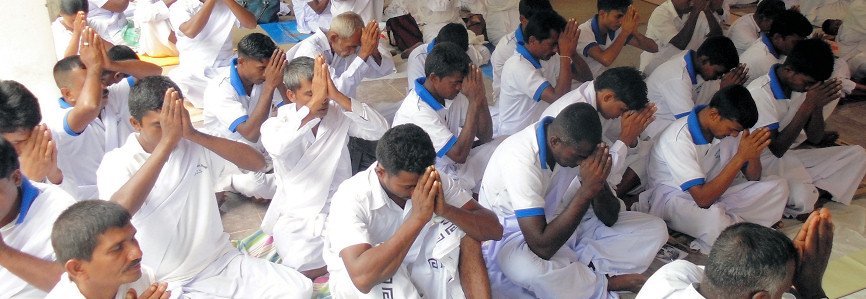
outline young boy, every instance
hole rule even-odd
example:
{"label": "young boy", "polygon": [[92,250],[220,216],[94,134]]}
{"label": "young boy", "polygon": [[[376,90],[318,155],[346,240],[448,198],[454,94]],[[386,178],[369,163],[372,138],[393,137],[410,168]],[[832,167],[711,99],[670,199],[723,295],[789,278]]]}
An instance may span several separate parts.
{"label": "young boy", "polygon": [[502,231],[493,213],[482,207],[465,191],[453,185],[447,175],[433,168],[436,156],[431,140],[422,129],[412,124],[397,125],[386,132],[378,142],[376,153],[378,162],[342,183],[334,196],[327,222],[328,230],[324,252],[330,274],[329,287],[335,298],[477,298],[490,298],[490,288],[479,242],[501,238]]}
{"label": "young boy", "polygon": [[840,96],[841,85],[838,80],[829,80],[834,60],[829,46],[821,40],[809,39],[798,43],[782,65],[776,65],[766,74],[754,80],[748,87],[757,104],[759,117],[755,127],[766,127],[772,133],[768,149],[761,159],[768,173],[778,175],[788,179],[791,188],[791,197],[786,211],[787,215],[794,216],[811,212],[821,194],[843,204],[849,204],[859,183],[866,172],[866,153],[861,146],[836,146],[823,148],[791,150],[807,140],[817,144],[831,134],[825,131],[825,122],[832,111],[832,105]]}
{"label": "young boy", "polygon": [[637,31],[640,17],[630,0],[598,0],[597,5],[598,13],[594,16],[579,26],[581,33],[577,46],[577,51],[585,58],[594,78],[598,76],[606,69],[612,65],[626,44],[651,53],[658,52],[658,47],[655,42]]}
{"label": "young boy", "polygon": [[[203,131],[209,134],[248,144],[260,151],[263,155],[267,155],[259,140],[261,126],[270,115],[275,102],[280,102],[282,98],[277,91],[283,87],[282,78],[284,66],[286,62],[284,53],[278,49],[270,37],[260,33],[252,33],[242,38],[238,44],[238,58],[232,60],[231,65],[220,70],[220,75],[211,80],[205,92],[205,99],[203,108]],[[227,184],[226,188],[252,198],[263,200],[273,199],[276,189],[273,173],[268,173],[273,167],[269,167],[261,172],[245,172],[238,169],[225,174],[222,180]]]}
{"label": "young boy", "polygon": [[607,147],[602,141],[602,130],[596,109],[584,102],[566,106],[556,117],[546,117],[506,139],[494,153],[483,178],[479,202],[496,213],[505,230],[502,240],[489,243],[485,250],[493,289],[499,297],[524,298],[601,298],[616,297],[614,291],[637,291],[646,278],[639,274],[647,269],[655,254],[668,238],[664,223],[658,218],[641,213],[625,211],[620,200],[616,198],[606,182],[612,162]]}
{"label": "young boy", "polygon": [[113,83],[116,78],[111,71],[131,75],[138,78],[160,74],[161,68],[155,65],[136,60],[104,61],[105,54],[100,39],[91,28],[86,28],[83,33],[81,48],[81,56],[71,56],[56,62],[53,72],[55,80],[62,96],[58,101],[59,109],[51,119],[46,120],[47,125],[52,130],[58,151],[57,163],[64,175],[78,185],[77,199],[97,199],[96,171],[105,152],[119,145],[119,140],[128,119],[128,113],[122,108],[125,104],[129,86],[128,82]]}
{"label": "young boy", "polygon": [[60,7],[59,16],[51,25],[52,32],[57,60],[70,56],[79,54],[78,53],[82,30],[87,26],[86,13],[88,10],[88,0],[63,0],[59,2]]}
{"label": "young boy", "polygon": [[759,38],[761,33],[767,33],[770,29],[774,20],[781,12],[785,10],[785,4],[780,0],[767,0],[759,2],[755,13],[746,14],[737,19],[728,30],[727,35],[733,42],[737,49],[738,55],[740,55],[748,48]]}
{"label": "young boy", "polygon": [[808,37],[812,31],[812,26],[804,16],[796,11],[783,11],[775,18],[771,27],[767,34],[762,34],[758,40],[753,41],[752,45],[740,55],[740,61],[745,64],[749,70],[748,74],[749,78],[746,84],[757,78],[767,74],[772,66],[784,62],[784,57],[790,54],[794,46],[800,41]]}
{"label": "young boy", "polygon": [[169,8],[169,21],[177,39],[176,46],[179,53],[180,64],[168,74],[182,88],[182,92],[195,107],[203,108],[204,92],[210,80],[218,74],[218,68],[229,66],[233,55],[233,47],[232,40],[230,35],[233,27],[241,27],[251,29],[256,28],[257,24],[255,16],[245,8],[233,0],[177,0]]}
{"label": "young boy", "polygon": [[49,244],[51,231],[50,226],[61,212],[74,203],[72,197],[56,187],[31,181],[22,174],[14,146],[4,139],[0,137],[0,298],[32,298],[43,297],[57,282],[63,270],[62,266],[54,262],[54,252]]}
{"label": "young boy", "polygon": [[46,297],[50,299],[75,298],[89,299],[108,298],[126,298],[167,299],[171,294],[165,283],[156,283],[150,270],[141,266],[142,253],[135,236],[136,230],[130,222],[131,215],[121,206],[112,202],[97,200],[87,200],[72,205],[57,217],[51,233],[51,242],[57,257],[57,261],[65,270],[59,281]]}
{"label": "young boy", "polygon": [[696,51],[690,50],[683,51],[658,67],[647,79],[648,97],[658,108],[656,120],[647,128],[646,135],[652,138],[656,137],[669,125],[677,119],[687,116],[693,109],[695,105],[708,103],[711,97],[721,88],[745,82],[747,70],[743,65],[738,66],[739,61],[734,44],[728,38],[721,36],[716,36],[707,39]]}
{"label": "young boy", "polygon": [[[542,11],[536,13],[529,21],[523,33],[525,34],[525,42],[517,44],[515,51],[503,66],[501,77],[499,98],[494,106],[500,115],[494,125],[494,136],[507,136],[515,133],[532,124],[547,106],[571,90],[572,70],[572,63],[579,33],[574,19],[567,21],[553,11]],[[559,72],[556,78],[548,78],[540,62],[549,60],[557,54],[559,61]],[[555,80],[556,84],[552,85],[550,80]]]}
{"label": "young boy", "polygon": [[326,274],[325,263],[322,257],[323,239],[323,222],[327,216],[332,195],[340,184],[351,176],[351,166],[347,146],[350,136],[370,140],[378,140],[388,127],[388,122],[378,113],[367,105],[350,98],[339,92],[327,71],[328,67],[320,55],[315,61],[308,57],[297,57],[287,66],[283,81],[288,87],[287,95],[291,103],[281,106],[277,116],[266,121],[262,128],[262,143],[274,161],[275,175],[277,179],[277,193],[262,222],[263,231],[272,235],[278,252],[283,259],[283,264],[295,269],[312,278]]}
{"label": "young boy", "polygon": [[460,47],[452,43],[439,43],[433,48],[425,64],[425,77],[416,79],[411,90],[396,113],[393,125],[412,123],[422,128],[430,136],[437,151],[436,168],[457,180],[456,185],[466,190],[471,190],[476,193],[489,157],[502,139],[492,142],[492,122],[484,91],[483,78],[479,69],[470,63],[469,58]]}
{"label": "young boy", "polygon": [[654,9],[647,23],[646,36],[655,41],[658,47],[658,52],[652,53],[645,51],[641,53],[639,69],[648,75],[653,73],[655,68],[683,50],[696,50],[706,38],[723,34],[722,28],[718,19],[717,7],[713,7],[716,3],[721,5],[722,1],[703,0],[667,0]]}
{"label": "young boy", "polygon": [[152,268],[157,280],[167,282],[173,293],[183,293],[189,296],[253,298],[274,297],[297,298],[310,296],[311,286],[310,280],[290,268],[242,254],[230,244],[222,226],[216,202],[214,185],[228,163],[232,163],[243,169],[259,171],[266,166],[264,158],[258,151],[245,144],[201,133],[193,128],[175,84],[164,76],[152,76],[139,81],[130,93],[131,121],[138,134],[130,135],[124,146],[107,153],[97,173],[100,198],[118,203],[133,215],[132,224],[139,229],[138,236],[143,252],[142,265]]}
{"label": "young boy", "polygon": [[640,194],[638,210],[663,218],[671,229],[687,234],[696,239],[690,244],[692,248],[708,254],[716,239],[724,228],[737,222],[751,222],[769,227],[781,219],[788,193],[787,183],[781,178],[762,178],[760,155],[769,142],[770,134],[767,129],[759,129],[749,134],[748,128],[754,125],[758,117],[754,101],[745,88],[738,84],[719,90],[708,105],[697,105],[689,115],[676,120],[658,136],[652,149],[648,166],[649,182],[648,190]]}
{"label": "young boy", "polygon": [[417,46],[409,55],[407,59],[407,71],[408,89],[412,90],[416,79],[425,77],[424,67],[426,59],[436,45],[440,43],[449,42],[459,46],[467,54],[474,65],[482,65],[486,63],[482,52],[479,52],[475,45],[470,45],[468,41],[467,30],[462,24],[452,23],[443,26],[434,40],[428,43]]}
{"label": "young boy", "polygon": [[641,149],[640,136],[653,120],[656,109],[654,104],[649,104],[647,97],[647,88],[642,75],[638,70],[630,67],[616,67],[605,71],[593,81],[586,82],[574,90],[568,93],[544,110],[542,117],[555,117],[566,107],[575,103],[587,103],[598,111],[598,115],[602,125],[602,138],[609,148],[612,161],[611,170],[607,180],[610,186],[615,186],[618,196],[623,195],[639,183],[633,181],[645,175],[646,153]]}

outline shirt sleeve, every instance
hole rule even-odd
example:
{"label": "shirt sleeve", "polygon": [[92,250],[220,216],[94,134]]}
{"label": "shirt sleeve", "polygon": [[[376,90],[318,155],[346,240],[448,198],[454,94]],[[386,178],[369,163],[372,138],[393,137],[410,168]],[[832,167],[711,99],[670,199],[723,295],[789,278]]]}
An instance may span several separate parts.
{"label": "shirt sleeve", "polygon": [[539,166],[534,164],[530,159],[511,156],[512,163],[501,163],[502,171],[500,175],[504,182],[511,205],[517,218],[537,216],[541,216],[545,215],[544,206],[544,191],[542,180],[542,170]]}
{"label": "shirt sleeve", "polygon": [[756,105],[758,113],[758,119],[753,127],[754,129],[766,127],[771,130],[780,130],[780,120],[774,103],[775,99],[764,90],[764,88],[755,82],[755,84],[750,84],[749,90]]}
{"label": "shirt sleeve", "polygon": [[595,35],[592,30],[591,26],[587,26],[591,20],[586,22],[588,23],[581,24],[580,28],[581,32],[578,39],[577,47],[577,51],[584,57],[589,57],[589,49],[598,46]]}
{"label": "shirt sleeve", "polygon": [[354,124],[349,126],[349,135],[355,137],[367,140],[379,140],[389,128],[389,123],[381,114],[364,103],[362,103],[354,99],[351,99],[352,111],[343,111],[344,113]]}
{"label": "shirt sleeve", "polygon": [[658,101],[667,103],[668,107],[675,118],[678,119],[688,115],[694,107],[694,100],[692,97],[692,86],[688,75],[683,76],[677,75],[676,78],[672,78],[666,81],[662,86],[666,86],[659,91],[662,95],[662,99],[654,99]]}
{"label": "shirt sleeve", "polygon": [[412,106],[407,109],[401,109],[397,111],[399,115],[395,115],[395,124],[410,123],[417,125],[423,129],[430,137],[434,148],[437,152],[437,157],[444,157],[457,140],[456,136],[451,132],[445,124],[441,122],[437,113],[431,109],[423,106],[425,103],[419,101],[416,103],[406,103]]}
{"label": "shirt sleeve", "polygon": [[208,101],[204,101],[204,105],[203,109],[216,118],[220,124],[220,130],[225,130],[232,133],[236,132],[237,126],[245,122],[248,118],[248,113],[243,105],[238,101],[238,97],[233,88],[224,88],[224,86],[231,86],[226,78],[222,80],[211,82],[205,90],[205,97]]}
{"label": "shirt sleeve", "polygon": [[424,70],[424,66],[425,60],[420,53],[422,51],[426,49],[427,44],[422,44],[415,48],[412,52],[407,60],[407,69],[406,69],[408,85],[409,89],[413,89],[416,79],[421,77],[425,77]]}
{"label": "shirt sleeve", "polygon": [[184,36],[180,28],[181,25],[191,19],[195,12],[189,6],[186,1],[178,1],[169,8],[169,22],[174,32],[179,35]]}
{"label": "shirt sleeve", "polygon": [[66,48],[67,48],[71,40],[71,33],[60,23],[59,18],[53,22],[51,27],[53,36],[56,56],[58,60],[63,59],[65,55]]}
{"label": "shirt sleeve", "polygon": [[318,118],[312,120],[301,126],[302,120],[309,113],[309,109],[305,106],[301,107],[300,110],[294,111],[294,105],[287,105],[280,108],[276,117],[271,117],[264,122],[261,128],[261,142],[263,147],[271,156],[280,157],[289,154],[291,149],[297,148],[297,144],[303,140],[303,136],[312,130],[315,125],[319,124],[321,120]]}
{"label": "shirt sleeve", "polygon": [[[690,139],[684,132],[680,132],[675,140],[670,140],[671,144],[666,146],[666,150],[661,151],[662,155],[667,163],[673,181],[681,190],[686,191],[690,188],[697,185],[703,185],[705,182],[705,173],[702,169],[698,157],[697,150]],[[682,131],[688,130],[684,125]],[[666,142],[664,139],[658,142]]]}
{"label": "shirt sleeve", "polygon": [[503,75],[511,77],[506,82],[513,84],[518,91],[537,102],[541,101],[541,96],[544,90],[552,87],[550,82],[547,81],[540,69],[535,69],[529,62],[522,59],[516,60],[506,64],[503,71]]}
{"label": "shirt sleeve", "polygon": [[119,190],[131,177],[137,169],[128,169],[121,148],[105,154],[101,163],[96,172],[98,195],[100,199],[106,200],[110,200],[113,194]]}
{"label": "shirt sleeve", "polygon": [[668,10],[661,6],[658,6],[653,12],[648,20],[646,36],[652,39],[657,43],[658,47],[662,47],[668,44],[673,37],[680,31],[675,25],[673,21],[674,16],[670,14]]}
{"label": "shirt sleeve", "polygon": [[327,227],[328,227],[327,237],[332,251],[338,254],[347,247],[359,244],[363,244],[378,245],[372,243],[369,231],[368,219],[366,216],[370,212],[365,210],[363,204],[358,198],[360,196],[370,196],[367,192],[357,193],[353,190],[349,190],[352,184],[342,184],[332,198],[332,203],[330,208]]}

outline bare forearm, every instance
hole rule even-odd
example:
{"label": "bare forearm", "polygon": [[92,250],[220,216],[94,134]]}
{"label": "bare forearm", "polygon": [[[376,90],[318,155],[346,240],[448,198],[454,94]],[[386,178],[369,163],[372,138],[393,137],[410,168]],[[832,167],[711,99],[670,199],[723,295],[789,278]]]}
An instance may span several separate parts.
{"label": "bare forearm", "polygon": [[553,97],[546,97],[542,96],[542,100],[543,100],[549,103],[552,103],[562,96],[570,91],[571,87],[572,74],[571,69],[571,61],[572,61],[570,57],[560,56],[560,69],[558,77],[556,86],[553,90]]}
{"label": "bare forearm", "polygon": [[498,240],[502,237],[503,229],[494,213],[486,209],[481,208],[471,211],[449,205],[446,204],[446,212],[440,215],[460,227],[467,235],[478,241]]}
{"label": "bare forearm", "polygon": [[462,288],[467,298],[472,299],[479,298],[483,299],[492,298],[491,289],[487,268],[481,250],[481,243],[469,237],[465,237],[461,239],[458,269]]}
{"label": "bare forearm", "polygon": [[593,80],[593,74],[585,60],[582,57],[578,56],[573,58],[571,66],[572,70],[572,75],[573,79],[578,81],[585,82]]}
{"label": "bare forearm", "polygon": [[102,66],[94,66],[87,69],[87,73],[83,87],[73,109],[67,116],[67,122],[70,128],[75,132],[83,132],[88,125],[99,116],[102,106],[102,87],[100,78],[102,71]]}
{"label": "bare forearm", "polygon": [[[522,224],[520,226],[529,247],[535,254],[544,259],[549,259],[562,247],[577,227],[585,214],[590,204],[591,198],[579,194],[569,203],[564,212],[555,218],[549,223],[541,223],[542,231],[536,234],[527,234],[526,230]],[[545,222],[545,216],[538,217],[538,221]]]}
{"label": "bare forearm", "polygon": [[591,202],[593,209],[593,211],[602,223],[609,227],[613,226],[617,222],[620,209],[620,204],[618,199],[610,190],[606,185],[599,194],[594,197]]}
{"label": "bare forearm", "polygon": [[63,58],[71,56],[78,54],[79,50],[80,38],[80,33],[73,33],[68,45],[67,46],[65,51],[64,52],[64,56]]}
{"label": "bare forearm", "polygon": [[601,49],[601,47],[597,46],[590,50],[591,57],[606,67],[610,66],[615,60],[621,52],[625,45],[628,38],[628,34],[620,34],[616,38],[611,46],[606,49]]}
{"label": "bare forearm", "polygon": [[243,169],[253,171],[260,171],[266,167],[266,162],[262,154],[248,145],[222,138],[213,136],[199,132],[194,132],[188,139],[193,142],[198,144],[204,147],[230,162]]}
{"label": "bare forearm", "polygon": [[813,108],[806,105],[801,105],[799,109],[788,125],[772,137],[770,145],[768,146],[772,153],[777,157],[782,157],[790,148],[793,143],[805,126],[812,112]]}
{"label": "bare forearm", "polygon": [[224,2],[235,16],[238,20],[241,26],[250,29],[257,28],[257,21],[255,17],[252,13],[242,6],[233,0],[224,0]]}
{"label": "bare forearm", "polygon": [[162,68],[155,64],[139,60],[125,60],[121,61],[115,61],[107,62],[105,69],[111,70],[130,75],[137,79],[141,79],[150,76],[157,76],[162,74]]}
{"label": "bare forearm", "polygon": [[694,186],[688,189],[688,191],[695,201],[698,206],[705,209],[708,208],[716,202],[719,198],[730,186],[744,164],[746,162],[736,154],[731,160],[716,177],[702,185]]}
{"label": "bare forearm", "polygon": [[670,44],[681,50],[685,50],[692,38],[698,17],[700,16],[699,12],[691,12],[685,24],[681,30],[669,41]]}
{"label": "bare forearm", "polygon": [[724,33],[723,32],[721,26],[718,21],[715,17],[715,12],[709,9],[704,12],[704,14],[707,20],[710,31],[707,35],[707,37],[720,36]]}
{"label": "bare forearm", "polygon": [[209,0],[205,1],[201,9],[194,15],[190,19],[179,26],[179,30],[185,35],[190,38],[194,39],[202,30],[206,26],[210,16],[213,10],[216,0]]}
{"label": "bare forearm", "polygon": [[111,201],[117,203],[125,208],[133,215],[139,210],[149,195],[149,193],[153,188],[164,165],[168,159],[173,147],[163,143],[159,143],[152,153],[152,154],[133,176],[117,191],[111,197]]}
{"label": "bare forearm", "polygon": [[[55,286],[64,270],[62,265],[58,263],[41,259],[7,246],[3,245],[2,249],[0,249],[0,267],[6,269],[29,284],[34,286],[43,291],[48,292]],[[50,247],[50,244],[45,245]]]}
{"label": "bare forearm", "polygon": [[473,146],[476,133],[477,117],[480,109],[478,103],[471,103],[467,112],[467,116],[466,121],[455,143],[448,152],[447,156],[457,163],[461,164],[465,163]]}
{"label": "bare forearm", "polygon": [[743,170],[744,176],[750,181],[757,181],[761,179],[762,173],[762,165],[759,157],[748,161],[746,166]]}
{"label": "bare forearm", "polygon": [[480,107],[480,111],[476,116],[477,127],[476,134],[476,138],[482,143],[488,142],[492,140],[492,120],[489,109],[486,99],[485,99]]}
{"label": "bare forearm", "polygon": [[823,116],[823,109],[814,109],[809,119],[805,125],[805,130],[807,137],[808,141],[812,143],[820,143],[824,136],[826,125]]}
{"label": "bare forearm", "polygon": [[631,42],[637,47],[647,52],[654,53],[658,52],[658,46],[654,40],[648,38],[642,34],[636,32],[632,35],[633,37]]}
{"label": "bare forearm", "polygon": [[351,265],[347,264],[346,267],[353,283],[362,293],[367,293],[377,284],[392,277],[401,265],[412,245],[426,222],[411,218],[402,224],[392,237],[378,246],[372,247],[365,251],[352,261]]}
{"label": "bare forearm", "polygon": [[246,139],[252,142],[258,142],[261,135],[261,125],[267,120],[270,115],[275,87],[264,86],[263,90],[260,98],[246,122],[243,123],[237,126],[237,132],[241,134]]}

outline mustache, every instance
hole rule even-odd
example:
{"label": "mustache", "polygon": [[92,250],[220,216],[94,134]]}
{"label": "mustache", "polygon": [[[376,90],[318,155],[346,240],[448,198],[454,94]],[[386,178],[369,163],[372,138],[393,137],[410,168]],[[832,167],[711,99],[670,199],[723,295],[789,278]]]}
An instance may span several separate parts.
{"label": "mustache", "polygon": [[141,259],[140,258],[131,262],[125,269],[125,271],[128,271],[140,265],[141,261]]}

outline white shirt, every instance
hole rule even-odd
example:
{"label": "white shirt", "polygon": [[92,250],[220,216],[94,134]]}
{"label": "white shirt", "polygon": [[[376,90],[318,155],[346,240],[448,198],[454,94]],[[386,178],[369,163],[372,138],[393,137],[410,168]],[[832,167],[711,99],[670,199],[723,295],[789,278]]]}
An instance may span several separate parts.
{"label": "white shirt", "polygon": [[[67,208],[75,203],[74,199],[56,186],[32,182],[25,178],[20,189],[22,193],[19,213],[10,225],[2,229],[3,242],[10,247],[32,256],[43,260],[54,261],[55,257],[50,238],[53,224],[58,216]],[[45,293],[16,276],[0,265],[0,298],[37,298],[44,297]]]}
{"label": "white shirt", "polygon": [[108,103],[101,113],[102,122],[105,124],[106,134],[105,150],[109,151],[123,145],[129,135],[135,132],[130,122],[131,115],[129,111],[128,99],[132,87],[135,85],[136,80],[132,75],[117,83],[107,87],[108,91]]}
{"label": "white shirt", "polygon": [[[64,272],[60,278],[59,282],[51,290],[45,298],[48,299],[85,299],[85,297],[80,291],[75,283],[69,279],[68,273]],[[142,276],[136,281],[119,286],[114,299],[121,299],[125,298],[126,294],[129,289],[134,289],[136,293],[136,296],[141,296],[143,292],[149,288],[152,283],[156,282],[151,271],[146,267],[141,267]]]}
{"label": "white shirt", "polygon": [[697,290],[697,285],[704,279],[704,266],[699,266],[685,260],[676,260],[658,269],[652,276],[647,279],[636,298],[641,299],[656,299],[660,298],[671,299],[693,299],[704,298]]}
{"label": "white shirt", "polygon": [[674,120],[687,116],[694,107],[700,90],[705,81],[697,72],[696,67],[693,63],[693,58],[696,53],[691,50],[686,50],[676,55],[666,62],[662,64],[646,79],[648,91],[647,98],[656,104],[657,110],[655,114],[656,120],[650,124],[644,133],[653,138],[658,135]]}
{"label": "white shirt", "polygon": [[749,71],[748,74],[749,78],[746,84],[747,85],[755,79],[768,73],[773,65],[784,62],[785,57],[777,52],[771,41],[766,34],[761,33],[759,39],[756,39],[748,49],[740,55],[740,62],[747,65]]}
{"label": "white shirt", "polygon": [[866,14],[866,0],[854,0],[848,7],[847,13],[839,30],[837,40],[840,46],[840,56],[845,57],[853,56],[862,53],[866,52],[866,18],[862,17]]}
{"label": "white shirt", "polygon": [[[800,106],[805,101],[806,93],[794,92],[792,90],[790,97],[786,95],[776,74],[776,68],[771,66],[771,71],[764,75],[759,77],[750,83],[747,87],[751,94],[754,100],[758,110],[758,120],[753,128],[757,128],[766,127],[771,130],[783,130],[793,119]],[[792,144],[791,149],[802,143],[807,137],[804,129],[801,132]]]}
{"label": "white shirt", "polygon": [[[409,90],[413,88],[415,80],[422,77],[426,77],[424,69],[427,57],[432,50],[436,43],[435,39],[429,43],[422,44],[415,48],[410,54],[406,60],[407,70],[406,69]],[[472,63],[477,66],[483,65],[483,55],[478,52],[476,48],[470,45],[465,53],[469,56]]]}
{"label": "white shirt", "polygon": [[503,66],[499,98],[495,105],[499,112],[499,117],[494,125],[498,136],[511,135],[534,123],[549,104],[541,99],[543,91],[548,88],[552,88],[549,78],[545,77],[541,63],[529,53],[522,45],[518,45],[516,52]]}
{"label": "white shirt", "polygon": [[[138,228],[137,237],[143,253],[142,265],[153,269],[156,279],[170,283],[190,279],[208,266],[219,262],[228,263],[219,258],[234,250],[228,242],[228,236],[224,231],[216,202],[214,186],[226,166],[227,161],[198,144],[182,139],[173,151],[160,172],[158,179],[141,207],[132,217],[132,224]],[[107,200],[135,174],[151,155],[143,150],[137,138],[137,134],[132,134],[122,147],[107,153],[97,173],[101,199]],[[220,268],[226,265],[216,265]]]}
{"label": "white shirt", "polygon": [[180,26],[191,19],[202,7],[203,3],[197,0],[178,0],[169,7],[169,20],[177,39],[176,46],[179,53],[180,66],[195,68],[220,67],[228,65],[233,55],[233,46],[231,36],[232,27],[238,27],[240,24],[237,18],[222,1],[217,1],[206,24],[195,38],[188,37],[180,30]]}
{"label": "white shirt", "polygon": [[100,36],[116,44],[122,40],[122,36],[118,36],[127,24],[127,20],[122,12],[118,13],[102,8],[109,0],[88,0],[89,9],[87,16],[88,25],[92,27]]}
{"label": "white shirt", "polygon": [[[375,163],[367,169],[358,173],[342,183],[333,198],[330,213],[328,217],[324,256],[329,271],[333,277],[343,275],[346,269],[339,255],[342,250],[353,245],[366,244],[377,246],[390,239],[399,228],[411,214],[412,200],[406,202],[405,208],[401,208],[387,195],[382,187],[375,170]],[[456,207],[463,207],[472,197],[468,192],[452,184],[452,180],[444,173],[439,172],[446,203]],[[420,252],[422,245],[428,241],[419,237],[411,246],[402,266],[414,262],[417,256],[432,256],[432,247],[425,246],[425,252]],[[420,281],[425,277],[411,277],[415,285],[419,287],[426,284]],[[426,227],[432,226],[432,220]],[[343,286],[347,288],[354,288],[354,286]],[[440,268],[432,271],[442,271]]]}
{"label": "white shirt", "polygon": [[[493,71],[492,88],[492,92],[494,99],[499,99],[502,71],[507,60],[516,53],[516,47],[518,43],[524,41],[523,30],[519,27],[513,32],[508,34],[502,38],[500,40],[493,52],[490,59]],[[555,54],[548,61],[540,61],[545,78],[555,87],[559,71],[559,54]]]}
{"label": "white shirt", "polygon": [[65,58],[65,52],[71,40],[72,36],[72,32],[69,30],[61,23],[62,17],[58,17],[55,21],[51,23],[51,28],[52,32],[56,56],[58,61]]}
{"label": "white shirt", "polygon": [[297,22],[297,28],[298,32],[308,34],[313,32],[318,28],[329,28],[333,16],[331,12],[331,7],[333,2],[329,2],[321,14],[316,13],[309,5],[307,0],[292,0],[292,10],[295,14],[295,19]]}
{"label": "white shirt", "polygon": [[[95,199],[98,194],[96,186],[96,171],[106,150],[106,125],[101,118],[97,117],[87,125],[83,131],[75,132],[67,122],[68,114],[75,108],[61,97],[58,101],[60,108],[56,116],[45,121],[52,131],[53,139],[57,146],[57,165],[63,172],[65,178],[71,179],[78,184],[78,199]],[[110,101],[107,106],[111,105]]]}
{"label": "white shirt", "polygon": [[594,47],[598,46],[603,50],[605,50],[612,45],[614,40],[621,34],[622,27],[613,32],[608,32],[607,39],[602,38],[598,22],[598,16],[597,14],[585,22],[579,25],[580,33],[577,45],[577,50],[583,57],[588,66],[591,71],[594,78],[598,77],[607,68],[589,55],[589,50]]}
{"label": "white shirt", "polygon": [[[646,36],[656,42],[659,48],[663,47],[668,45],[671,39],[679,33],[685,25],[690,13],[685,13],[680,17],[671,1],[667,0],[653,10],[647,24]],[[702,11],[695,25],[696,29],[686,49],[696,50],[704,40],[709,31],[706,19]],[[698,30],[699,28],[705,30]]]}
{"label": "white shirt", "polygon": [[365,24],[365,25],[373,20],[377,21],[383,21],[382,16],[384,5],[384,0],[332,0],[330,10],[332,16],[337,16],[345,12],[354,12],[360,15]]}
{"label": "white shirt", "polygon": [[728,36],[733,42],[739,54],[742,54],[758,39],[761,32],[760,28],[754,19],[754,13],[750,13],[740,17],[732,24],[728,30]]}
{"label": "white shirt", "polygon": [[437,152],[436,168],[444,171],[450,167],[456,167],[456,163],[446,155],[456,142],[462,128],[465,123],[469,107],[469,101],[461,92],[453,99],[446,99],[444,105],[438,102],[423,85],[425,78],[419,78],[414,83],[414,87],[406,96],[394,117],[393,126],[410,123],[420,126],[430,137],[434,148]]}
{"label": "white shirt", "polygon": [[485,1],[481,0],[429,0],[427,1],[411,1],[407,2],[407,9],[414,18],[422,31],[425,41],[430,41],[435,37],[443,26],[449,23],[455,23],[464,24],[461,15],[461,9],[465,7],[471,14],[486,14],[486,8]]}
{"label": "white shirt", "polygon": [[[372,55],[365,61],[358,57],[357,51],[345,57],[340,56],[333,53],[325,32],[319,29],[312,35],[290,49],[286,52],[286,56],[289,61],[297,57],[307,57],[314,58],[319,55],[323,55],[328,66],[335,85],[339,91],[350,97],[354,97],[358,86],[364,78],[378,78],[393,73],[395,70],[394,62],[387,50],[379,48],[382,57],[381,64],[377,64]],[[331,4],[336,6],[336,0]]]}

